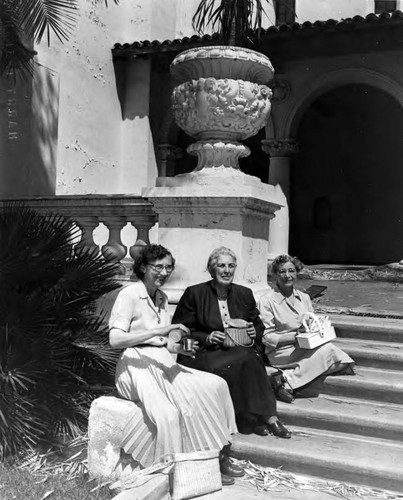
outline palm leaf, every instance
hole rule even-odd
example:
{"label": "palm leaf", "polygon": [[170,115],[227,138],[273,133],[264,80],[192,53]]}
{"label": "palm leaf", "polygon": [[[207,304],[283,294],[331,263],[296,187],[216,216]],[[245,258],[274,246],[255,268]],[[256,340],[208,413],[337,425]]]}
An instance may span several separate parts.
{"label": "palm leaf", "polygon": [[4,0],[0,8],[0,74],[9,73],[13,73],[21,67],[23,75],[32,74],[33,70],[32,59],[36,52],[32,50],[23,43],[23,33],[20,21],[17,14],[14,3],[10,0]]}
{"label": "palm leaf", "polygon": [[248,41],[248,33],[252,30],[256,30],[256,36],[259,37],[262,27],[262,20],[265,13],[263,2],[274,3],[269,0],[201,0],[192,19],[192,23],[193,27],[199,34],[203,34],[205,29],[210,25],[213,30],[217,30],[222,37],[224,42],[230,45],[238,44],[241,45]]}
{"label": "palm leaf", "polygon": [[[95,384],[112,385],[117,353],[109,347],[105,313],[98,311],[96,302],[98,298],[120,286],[115,278],[117,267],[86,251],[74,252],[72,243],[76,230],[71,222],[57,215],[44,216],[18,204],[4,205],[0,212],[0,283],[0,387],[0,457],[15,453],[18,448],[28,448],[45,437],[50,438],[58,431],[74,434],[85,425],[90,403],[97,396],[92,388]],[[13,411],[17,416],[15,422],[11,422]]]}
{"label": "palm leaf", "polygon": [[[34,40],[39,43],[46,34],[48,45],[52,33],[61,41],[66,41],[77,24],[79,0],[1,0],[0,5],[0,74],[19,74],[26,79],[32,75],[34,70],[33,58],[36,53],[31,46]],[[119,4],[119,0],[114,0],[115,4]],[[108,2],[104,0],[107,7]]]}
{"label": "palm leaf", "polygon": [[67,40],[76,23],[78,4],[76,0],[17,0],[16,4],[17,16],[21,23],[27,36],[33,38],[39,43],[46,32],[48,44],[50,43],[50,33],[53,32],[60,41]]}

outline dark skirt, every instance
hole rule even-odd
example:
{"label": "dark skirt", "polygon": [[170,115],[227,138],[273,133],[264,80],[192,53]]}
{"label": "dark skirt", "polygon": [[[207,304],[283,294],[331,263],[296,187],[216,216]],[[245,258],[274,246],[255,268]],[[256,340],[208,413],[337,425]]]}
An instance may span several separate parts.
{"label": "dark skirt", "polygon": [[203,349],[197,353],[195,358],[179,355],[177,361],[182,365],[208,372],[222,377],[227,381],[236,414],[249,413],[261,416],[273,416],[277,414],[276,407],[276,399],[263,362],[255,350],[237,346],[229,349],[221,349],[211,350]]}

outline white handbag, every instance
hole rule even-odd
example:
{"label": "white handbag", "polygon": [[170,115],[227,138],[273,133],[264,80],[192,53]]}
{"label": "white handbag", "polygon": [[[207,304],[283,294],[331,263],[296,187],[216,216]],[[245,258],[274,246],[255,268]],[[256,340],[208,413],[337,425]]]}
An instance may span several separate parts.
{"label": "white handbag", "polygon": [[307,312],[302,315],[302,324],[306,331],[303,333],[297,334],[296,337],[299,347],[305,349],[313,349],[336,338],[335,330],[328,316],[316,315],[311,312]]}

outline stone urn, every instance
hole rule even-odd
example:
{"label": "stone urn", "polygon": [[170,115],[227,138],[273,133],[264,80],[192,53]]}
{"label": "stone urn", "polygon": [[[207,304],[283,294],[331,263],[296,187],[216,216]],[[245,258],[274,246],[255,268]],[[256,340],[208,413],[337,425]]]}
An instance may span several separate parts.
{"label": "stone urn", "polygon": [[210,167],[231,167],[239,170],[238,159],[249,155],[251,150],[239,142],[256,134],[267,122],[271,107],[270,101],[272,94],[271,89],[265,85],[273,78],[274,71],[269,59],[264,55],[249,49],[229,46],[213,46],[190,49],[181,53],[172,62],[170,71],[176,85],[172,95],[172,104],[175,121],[187,134],[197,140],[187,148],[188,153],[198,157],[198,163],[195,171]]}

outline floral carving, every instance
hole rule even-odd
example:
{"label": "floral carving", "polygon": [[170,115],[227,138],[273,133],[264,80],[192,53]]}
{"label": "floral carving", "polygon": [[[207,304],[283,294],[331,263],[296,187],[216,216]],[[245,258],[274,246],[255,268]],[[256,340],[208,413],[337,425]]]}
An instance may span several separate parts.
{"label": "floral carving", "polygon": [[210,77],[186,82],[174,88],[172,98],[173,110],[176,122],[189,135],[197,139],[227,139],[240,140],[245,139],[257,133],[266,123],[270,110],[270,101],[272,94],[271,90],[266,86],[248,81],[229,79],[218,79]]}

